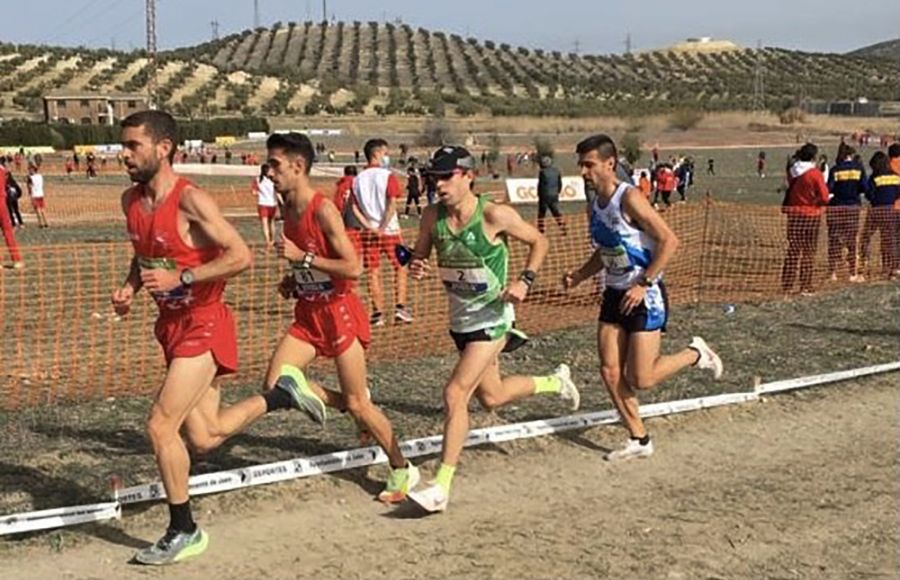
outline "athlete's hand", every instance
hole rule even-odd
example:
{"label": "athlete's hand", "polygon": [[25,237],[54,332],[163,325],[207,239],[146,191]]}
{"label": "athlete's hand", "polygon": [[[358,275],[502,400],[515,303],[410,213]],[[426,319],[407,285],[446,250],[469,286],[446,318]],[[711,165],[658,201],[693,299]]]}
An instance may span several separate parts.
{"label": "athlete's hand", "polygon": [[279,240],[276,243],[279,258],[280,257],[292,261],[299,261],[303,259],[304,254],[294,242],[289,239],[282,233]]}
{"label": "athlete's hand", "polygon": [[411,277],[415,280],[420,280],[424,278],[431,269],[428,258],[424,259],[413,258],[409,264],[409,272]]}
{"label": "athlete's hand", "polygon": [[112,303],[116,314],[123,317],[129,313],[134,297],[134,290],[130,284],[126,284],[126,285],[114,291],[112,295]]}
{"label": "athlete's hand", "polygon": [[514,304],[518,304],[524,301],[530,287],[524,282],[519,279],[508,286],[504,291],[502,295],[502,300]]}
{"label": "athlete's hand", "polygon": [[626,315],[631,313],[633,309],[642,303],[646,295],[647,289],[646,287],[638,285],[634,285],[625,293],[620,303],[620,309],[621,313]]}
{"label": "athlete's hand", "polygon": [[167,292],[173,290],[181,285],[180,275],[178,271],[156,268],[158,269],[141,269],[141,276],[142,284],[149,292]]}
{"label": "athlete's hand", "polygon": [[293,297],[296,286],[296,280],[293,275],[288,274],[284,276],[279,284],[278,289],[279,293],[283,298],[288,299]]}
{"label": "athlete's hand", "polygon": [[581,277],[578,275],[578,271],[569,271],[564,274],[562,278],[562,283],[563,289],[567,291],[574,288],[579,285],[582,281]]}

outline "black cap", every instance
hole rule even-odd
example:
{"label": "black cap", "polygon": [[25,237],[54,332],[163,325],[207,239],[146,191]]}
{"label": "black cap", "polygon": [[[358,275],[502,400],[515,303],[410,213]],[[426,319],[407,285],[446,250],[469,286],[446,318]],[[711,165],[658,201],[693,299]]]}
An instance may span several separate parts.
{"label": "black cap", "polygon": [[457,169],[466,171],[475,169],[476,165],[475,160],[466,148],[459,146],[444,146],[434,152],[428,165],[427,172],[434,174],[448,174]]}

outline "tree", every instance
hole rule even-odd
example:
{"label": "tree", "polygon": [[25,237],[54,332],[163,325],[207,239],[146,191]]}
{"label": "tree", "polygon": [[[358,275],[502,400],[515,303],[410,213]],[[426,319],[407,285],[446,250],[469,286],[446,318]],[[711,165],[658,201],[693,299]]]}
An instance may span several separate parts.
{"label": "tree", "polygon": [[640,159],[642,154],[641,149],[641,144],[639,134],[635,132],[627,132],[620,142],[620,148],[624,157],[630,165],[634,166],[636,162]]}

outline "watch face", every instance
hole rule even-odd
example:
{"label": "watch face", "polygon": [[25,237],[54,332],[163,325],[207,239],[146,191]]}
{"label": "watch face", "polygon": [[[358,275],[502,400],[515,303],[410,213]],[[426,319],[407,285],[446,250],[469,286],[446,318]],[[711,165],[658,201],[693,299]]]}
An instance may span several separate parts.
{"label": "watch face", "polygon": [[194,277],[193,273],[189,270],[184,270],[181,274],[180,278],[182,285],[190,285],[194,282]]}

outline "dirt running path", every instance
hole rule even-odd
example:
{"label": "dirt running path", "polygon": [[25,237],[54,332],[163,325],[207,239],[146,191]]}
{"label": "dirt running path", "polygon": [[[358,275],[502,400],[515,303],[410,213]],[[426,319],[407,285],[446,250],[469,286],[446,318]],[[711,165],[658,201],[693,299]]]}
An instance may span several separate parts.
{"label": "dirt running path", "polygon": [[897,374],[774,398],[762,403],[654,420],[650,425],[658,446],[653,459],[615,466],[602,462],[599,449],[619,440],[620,432],[613,428],[594,429],[565,438],[548,438],[466,453],[448,513],[419,519],[411,508],[394,513],[372,502],[370,493],[378,487],[362,473],[290,483],[254,492],[245,491],[199,501],[200,518],[211,535],[211,547],[203,558],[162,571],[126,565],[137,539],[154,539],[165,516],[162,507],[125,517],[123,534],[112,527],[98,527],[92,534],[106,538],[67,539],[60,553],[51,551],[48,537],[0,551],[0,578],[426,578],[612,577],[617,578],[896,578],[897,574]]}

